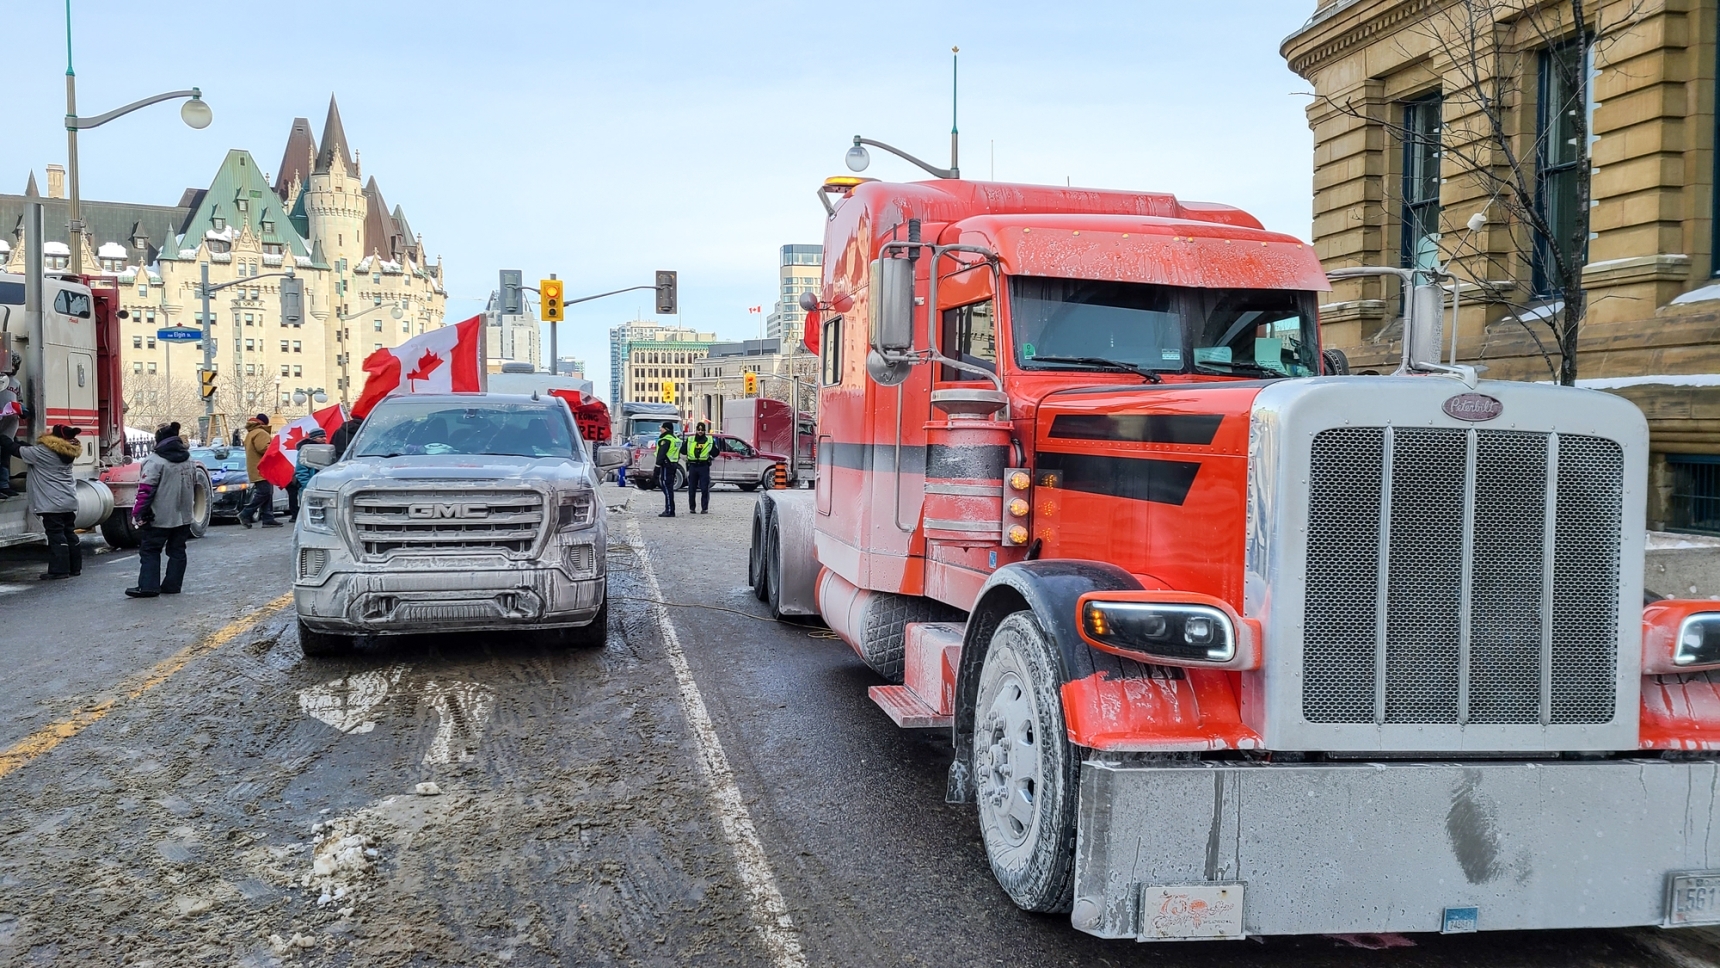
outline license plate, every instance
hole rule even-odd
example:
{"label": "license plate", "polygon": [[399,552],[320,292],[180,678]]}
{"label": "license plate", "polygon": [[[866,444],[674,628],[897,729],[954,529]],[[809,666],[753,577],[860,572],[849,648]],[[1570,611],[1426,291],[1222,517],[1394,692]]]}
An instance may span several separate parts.
{"label": "license plate", "polygon": [[1707,871],[1702,872],[1676,873],[1669,875],[1665,926],[1670,927],[1720,924],[1720,872]]}
{"label": "license plate", "polygon": [[1238,940],[1245,937],[1243,926],[1243,884],[1233,883],[1184,886],[1143,886],[1141,893],[1140,920],[1137,941],[1174,940]]}

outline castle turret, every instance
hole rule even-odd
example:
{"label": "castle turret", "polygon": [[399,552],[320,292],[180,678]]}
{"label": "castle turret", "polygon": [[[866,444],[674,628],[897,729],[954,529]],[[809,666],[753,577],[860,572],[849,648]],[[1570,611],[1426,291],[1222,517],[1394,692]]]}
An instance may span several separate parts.
{"label": "castle turret", "polygon": [[332,95],[328,113],[314,165],[304,189],[303,199],[307,225],[311,239],[318,244],[339,276],[343,264],[347,272],[364,256],[364,224],[367,211],[367,203],[342,125],[337,103]]}

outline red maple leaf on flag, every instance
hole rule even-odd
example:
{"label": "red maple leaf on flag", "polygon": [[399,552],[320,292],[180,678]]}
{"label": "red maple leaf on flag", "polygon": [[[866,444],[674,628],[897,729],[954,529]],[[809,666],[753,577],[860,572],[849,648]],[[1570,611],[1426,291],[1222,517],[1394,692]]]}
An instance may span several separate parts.
{"label": "red maple leaf on flag", "polygon": [[442,365],[444,361],[440,356],[427,349],[417,363],[415,369],[408,373],[406,378],[408,381],[427,380],[435,369]]}
{"label": "red maple leaf on flag", "polygon": [[296,426],[292,426],[288,431],[283,441],[282,446],[282,450],[296,450],[299,445],[305,437],[305,433],[302,427]]}

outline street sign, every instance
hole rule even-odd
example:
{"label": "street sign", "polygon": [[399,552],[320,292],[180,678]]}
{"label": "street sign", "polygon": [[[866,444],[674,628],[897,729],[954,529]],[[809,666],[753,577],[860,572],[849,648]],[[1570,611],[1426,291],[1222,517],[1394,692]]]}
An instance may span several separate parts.
{"label": "street sign", "polygon": [[158,329],[156,339],[168,342],[193,342],[202,340],[203,334],[201,329],[192,327],[168,327]]}

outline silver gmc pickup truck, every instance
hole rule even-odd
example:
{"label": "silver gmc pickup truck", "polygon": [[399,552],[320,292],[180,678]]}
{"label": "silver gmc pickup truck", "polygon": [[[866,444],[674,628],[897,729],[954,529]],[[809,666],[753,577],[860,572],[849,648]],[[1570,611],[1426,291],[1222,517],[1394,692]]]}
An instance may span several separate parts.
{"label": "silver gmc pickup truck", "polygon": [[304,489],[295,534],[295,596],[300,644],[306,656],[333,656],[351,645],[354,636],[457,632],[531,631],[568,645],[602,645],[607,627],[605,508],[596,490],[601,474],[625,460],[622,450],[604,447],[591,456],[565,403],[554,398],[465,393],[404,395],[387,398],[372,411],[337,464],[330,445],[301,446],[300,460],[320,469]]}

